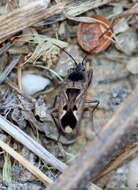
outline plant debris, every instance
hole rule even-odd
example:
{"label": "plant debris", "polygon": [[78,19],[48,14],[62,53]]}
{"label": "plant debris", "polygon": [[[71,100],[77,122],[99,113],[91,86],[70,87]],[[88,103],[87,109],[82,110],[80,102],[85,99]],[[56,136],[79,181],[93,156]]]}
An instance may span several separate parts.
{"label": "plant debris", "polygon": [[[71,190],[75,189],[80,190],[136,190],[138,184],[136,183],[137,177],[132,174],[137,172],[137,163],[138,137],[137,121],[138,67],[138,5],[137,1],[125,0],[121,1],[113,0],[105,0],[101,1],[93,0],[66,0],[62,1],[58,0],[37,0],[33,1],[25,0],[14,1],[6,0],[0,1],[0,119],[0,189],[5,190],[23,189],[36,190],[46,189],[53,190],[59,190],[66,189]],[[78,105],[75,101],[82,99],[77,95],[78,89],[81,91],[86,87],[86,74],[90,75],[89,70],[93,79],[89,82],[89,88],[86,95],[86,100],[83,106],[84,110],[79,122],[77,134],[74,139],[68,137],[59,129],[54,121],[51,113],[55,110],[56,101],[60,96],[60,108],[63,114],[55,113],[57,121],[61,121],[70,107],[73,116],[65,118],[70,125],[72,118],[78,119]],[[71,133],[74,129],[68,126],[64,132]],[[94,108],[94,103],[99,102],[99,105]],[[64,99],[61,98],[64,91]],[[73,94],[74,99],[69,96]],[[71,105],[69,100],[73,100]],[[78,87],[76,91],[73,88]]]}

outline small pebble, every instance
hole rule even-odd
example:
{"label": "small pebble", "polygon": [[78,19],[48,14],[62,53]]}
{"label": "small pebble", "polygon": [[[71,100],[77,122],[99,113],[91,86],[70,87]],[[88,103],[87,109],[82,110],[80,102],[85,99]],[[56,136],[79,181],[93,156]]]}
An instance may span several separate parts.
{"label": "small pebble", "polygon": [[135,57],[131,58],[128,62],[127,67],[128,71],[132,73],[133,74],[138,74],[138,57]]}
{"label": "small pebble", "polygon": [[125,18],[120,20],[116,23],[118,24],[115,24],[115,26],[113,28],[114,33],[116,34],[124,32],[128,29],[129,29],[129,27],[126,19]]}
{"label": "small pebble", "polygon": [[128,172],[127,179],[127,183],[130,190],[138,190],[138,157],[136,157],[136,158],[132,160],[129,164]]}
{"label": "small pebble", "polygon": [[120,34],[116,36],[117,42],[115,45],[117,49],[118,49],[127,55],[131,55],[136,51],[137,45],[137,39],[138,37],[136,32],[132,31],[129,31],[121,33]]}
{"label": "small pebble", "polygon": [[65,34],[65,29],[66,31],[65,26],[65,22],[62,22],[59,27],[58,34],[61,36]]}
{"label": "small pebble", "polygon": [[1,133],[0,134],[0,140],[4,141],[5,143],[7,139],[7,136]]}
{"label": "small pebble", "polygon": [[96,110],[95,116],[99,119],[104,119],[105,115],[103,111],[102,110],[98,110],[97,112]]}
{"label": "small pebble", "polygon": [[123,12],[123,8],[121,4],[119,2],[119,6],[114,6],[113,11],[113,15],[117,15],[122,13]]}
{"label": "small pebble", "polygon": [[47,86],[50,84],[50,80],[41,76],[33,74],[25,74],[24,76],[23,74],[22,81],[23,90],[26,94],[31,95],[32,95],[39,91],[43,90]]}

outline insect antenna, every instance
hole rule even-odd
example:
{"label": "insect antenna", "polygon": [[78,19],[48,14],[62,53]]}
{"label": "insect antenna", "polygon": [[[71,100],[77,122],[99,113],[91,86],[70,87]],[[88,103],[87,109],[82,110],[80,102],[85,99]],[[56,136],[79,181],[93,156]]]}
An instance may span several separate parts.
{"label": "insect antenna", "polygon": [[82,61],[82,65],[84,65],[84,61],[86,60],[87,56],[88,55],[85,55]]}
{"label": "insect antenna", "polygon": [[74,59],[72,55],[71,55],[63,48],[58,45],[53,43],[53,44],[62,50],[74,61],[76,67],[78,64],[75,59]]}

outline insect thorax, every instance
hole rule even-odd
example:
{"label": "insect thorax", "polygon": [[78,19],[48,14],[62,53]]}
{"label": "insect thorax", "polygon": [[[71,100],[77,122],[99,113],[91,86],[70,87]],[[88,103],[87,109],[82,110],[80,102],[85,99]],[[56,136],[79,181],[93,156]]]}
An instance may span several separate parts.
{"label": "insect thorax", "polygon": [[72,81],[73,82],[78,82],[83,81],[84,83],[85,79],[85,74],[86,72],[84,67],[81,63],[79,64],[78,64],[68,76],[68,80]]}

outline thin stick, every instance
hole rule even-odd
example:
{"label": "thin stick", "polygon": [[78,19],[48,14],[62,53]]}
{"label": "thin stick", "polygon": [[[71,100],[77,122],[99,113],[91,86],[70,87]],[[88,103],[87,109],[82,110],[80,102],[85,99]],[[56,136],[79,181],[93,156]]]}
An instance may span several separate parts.
{"label": "thin stick", "polygon": [[36,23],[45,18],[48,18],[54,14],[58,14],[62,11],[64,3],[62,4],[60,3],[48,9],[47,8],[44,4],[32,4],[32,3],[29,5],[27,5],[21,8],[16,9],[9,13],[5,15],[0,16],[0,39],[15,33],[28,27]]}
{"label": "thin stick", "polygon": [[13,89],[19,94],[21,95],[29,101],[29,102],[34,103],[35,101],[35,99],[30,96],[26,94],[16,86],[17,85],[13,83],[9,80],[6,80],[5,83]]}
{"label": "thin stick", "polygon": [[123,161],[127,159],[136,152],[138,151],[138,139],[136,142],[132,143],[132,144],[127,146],[123,152],[122,150],[122,153],[116,157],[116,159],[110,162],[109,166],[104,169],[103,172],[102,172],[95,178],[92,180],[95,182],[100,179],[104,176],[106,175],[114,169],[116,169]]}
{"label": "thin stick", "polygon": [[33,65],[36,67],[48,70],[49,71],[54,75],[61,81],[63,81],[62,77],[60,77],[60,75],[53,70],[45,66],[41,65],[36,64],[38,65]]}
{"label": "thin stick", "polygon": [[51,164],[53,166],[57,169],[61,171],[63,171],[68,166],[59,160],[45,149],[43,146],[38,143],[24,132],[18,127],[10,122],[0,115],[0,128],[6,132],[18,141],[25,146],[32,152],[42,159],[47,163]]}
{"label": "thin stick", "polygon": [[20,91],[22,91],[22,79],[21,81],[22,75],[22,69],[24,60],[24,56],[21,56],[19,62],[18,66],[17,67],[17,80],[18,86]]}
{"label": "thin stick", "polygon": [[63,13],[63,10],[67,12],[67,14],[74,16],[79,15],[91,9],[93,9],[101,6],[110,2],[112,1],[110,0],[104,0],[100,1],[94,0],[90,0],[82,1],[84,0],[79,0],[72,2],[72,0],[68,0],[57,4],[48,8],[43,4],[31,4],[31,5],[16,9],[9,13],[2,16],[0,16],[0,39],[7,37],[12,34],[14,34],[26,28],[35,24],[43,19],[45,19],[44,21],[44,25],[50,24],[59,21],[66,19]]}
{"label": "thin stick", "polygon": [[17,58],[12,61],[11,62],[0,75],[0,85],[3,81],[4,83],[4,81],[10,73],[18,63],[20,56],[17,57]]}
{"label": "thin stick", "polygon": [[0,141],[0,147],[5,151],[8,153],[16,160],[20,163],[27,169],[35,176],[41,181],[44,183],[49,184],[53,183],[53,181],[43,173],[37,168],[33,165],[31,163],[18,153],[12,148],[7,144],[1,140]]}

